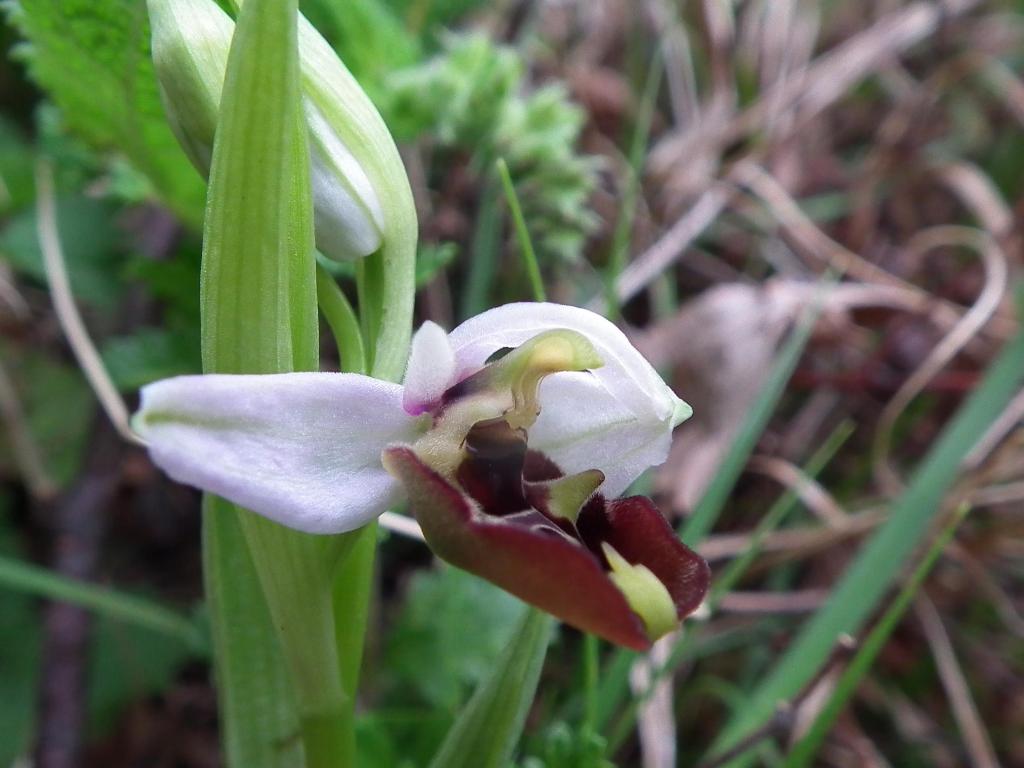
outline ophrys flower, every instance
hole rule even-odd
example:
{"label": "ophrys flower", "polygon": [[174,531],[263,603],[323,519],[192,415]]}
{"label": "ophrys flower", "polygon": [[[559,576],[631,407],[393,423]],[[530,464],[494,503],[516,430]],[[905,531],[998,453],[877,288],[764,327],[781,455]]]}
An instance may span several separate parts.
{"label": "ophrys flower", "polygon": [[691,412],[612,323],[586,310],[553,304],[522,303],[498,307],[464,323],[449,334],[429,322],[415,335],[403,386],[355,374],[303,373],[260,376],[188,376],[146,386],[135,424],[157,463],[174,478],[210,491],[284,524],[311,533],[335,533],[358,528],[407,496],[430,545],[443,557],[478,574],[575,625],[638,648],[666,632],[699,604],[707,585],[707,564],[682,544],[651,503],[644,498],[616,499],[641,472],[665,460],[673,427]]}

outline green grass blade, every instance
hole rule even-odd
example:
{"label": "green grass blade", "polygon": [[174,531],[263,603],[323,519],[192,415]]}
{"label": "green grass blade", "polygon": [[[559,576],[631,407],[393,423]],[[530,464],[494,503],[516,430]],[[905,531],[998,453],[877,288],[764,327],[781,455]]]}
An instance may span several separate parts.
{"label": "green grass blade", "polygon": [[[797,506],[799,496],[795,489],[790,489],[777,499],[759,521],[751,535],[749,547],[738,557],[731,561],[721,574],[714,579],[707,600],[707,610],[713,614],[718,602],[741,579],[756,557],[766,536],[778,527]],[[633,698],[613,730],[609,740],[610,749],[615,750],[624,742],[635,723],[639,705],[648,698],[662,678],[690,658],[698,642],[698,634],[693,631],[685,631],[681,639],[676,644],[665,663],[652,674],[647,690],[641,695]],[[807,461],[804,470],[807,477],[813,479],[824,469],[852,433],[853,427],[849,422],[841,423]],[[619,707],[628,689],[628,666],[620,672],[621,680],[616,687],[606,693]],[[611,717],[612,709],[605,709],[606,717]]]}
{"label": "green grass blade", "polygon": [[970,508],[964,505],[935,540],[926,554],[877,624],[865,640],[849,665],[840,677],[832,694],[806,734],[797,744],[786,758],[782,768],[803,768],[810,764],[830,730],[898,624],[939,557],[951,541],[957,528]]}
{"label": "green grass blade", "polygon": [[523,260],[535,301],[541,302],[546,301],[546,293],[541,275],[537,258],[507,164],[503,158],[499,158],[496,162],[496,168],[502,183],[519,244]]}
{"label": "green grass blade", "polygon": [[225,755],[225,764],[231,768],[285,768],[301,764],[302,756],[297,708],[266,602],[239,523],[239,516],[245,512],[219,498],[206,495],[203,507],[203,566],[206,601],[210,617],[215,676],[219,700],[221,741]]}
{"label": "green grass blade", "polygon": [[804,626],[783,656],[722,733],[715,746],[717,750],[728,749],[770,718],[778,702],[794,697],[815,675],[826,662],[840,634],[856,633],[891,585],[941,507],[943,498],[955,480],[961,461],[1024,383],[1024,334],[1019,334],[1004,350],[993,364],[981,384],[962,407],[912,477],[909,485],[893,506],[890,517],[866,545],[835,587],[828,601]]}
{"label": "green grass blade", "polygon": [[[506,651],[497,662],[493,674],[479,685],[473,696],[463,709],[431,764],[431,768],[455,768],[461,766],[504,768],[522,732],[527,711],[534,697],[546,655],[554,620],[536,608],[527,607],[520,627]],[[525,225],[517,195],[504,161],[498,160],[497,168],[516,227],[523,258],[530,278],[535,300],[544,301],[544,290],[529,232]],[[596,638],[587,637],[592,653],[593,674],[596,675],[597,653]]]}
{"label": "green grass blade", "polygon": [[[702,497],[693,514],[681,527],[681,538],[695,548],[712,529],[759,438],[783,394],[788,381],[810,336],[819,309],[811,307],[802,319],[780,351],[766,382],[749,412],[712,482]],[[609,670],[602,681],[598,722],[603,725],[621,705],[628,691],[628,674],[632,659],[638,654],[621,649],[616,651]],[[635,713],[626,712],[626,718],[632,717]]]}
{"label": "green grass blade", "polygon": [[52,600],[70,603],[113,619],[138,626],[177,639],[198,652],[204,652],[206,639],[199,625],[191,619],[152,600],[115,591],[98,585],[70,580],[45,568],[8,557],[0,557],[0,586]]}
{"label": "green grass blade", "polygon": [[691,546],[697,546],[711,531],[769,420],[784,393],[790,377],[798,362],[815,324],[819,309],[813,306],[799,322],[789,338],[783,346],[764,386],[756,399],[709,486],[692,514],[682,527],[681,536]]}
{"label": "green grass blade", "polygon": [[553,625],[553,619],[536,609],[528,608],[505,651],[495,664],[493,673],[480,684],[459,715],[431,764],[431,768],[506,768],[524,725],[527,712],[535,694]]}

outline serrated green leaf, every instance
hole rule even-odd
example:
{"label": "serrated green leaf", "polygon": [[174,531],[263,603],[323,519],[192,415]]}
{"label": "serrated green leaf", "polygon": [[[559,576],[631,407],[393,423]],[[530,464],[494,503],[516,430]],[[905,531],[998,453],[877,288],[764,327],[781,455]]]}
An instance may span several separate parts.
{"label": "serrated green leaf", "polygon": [[148,177],[161,198],[185,221],[197,225],[202,219],[204,184],[178,146],[166,122],[149,53],[149,33],[145,3],[141,0],[11,0],[5,4],[10,19],[28,41],[17,52],[27,65],[31,75],[61,109],[68,126],[99,149],[121,152]]}

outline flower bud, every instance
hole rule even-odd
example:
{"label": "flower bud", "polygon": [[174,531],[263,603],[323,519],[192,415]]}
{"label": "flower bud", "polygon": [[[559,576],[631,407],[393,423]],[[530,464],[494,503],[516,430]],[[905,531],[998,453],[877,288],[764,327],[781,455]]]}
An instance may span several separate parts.
{"label": "flower bud", "polygon": [[[309,129],[312,179],[317,248],[328,257],[338,260],[362,258],[381,248],[387,226],[378,193],[370,178],[366,167],[370,152],[389,148],[391,139],[371,104],[325,41],[306,23],[300,33],[300,55],[303,59],[303,108]],[[171,128],[192,163],[205,176],[209,171],[221,95],[234,26],[231,18],[212,0],[148,0],[152,34],[152,53],[163,103]],[[365,140],[365,125],[354,128],[346,123],[364,118],[367,108],[378,119],[370,125],[385,132],[378,142],[352,150]],[[313,49],[318,69],[311,72],[302,49]],[[355,104],[327,103],[339,97]],[[407,185],[404,176],[395,183]]]}

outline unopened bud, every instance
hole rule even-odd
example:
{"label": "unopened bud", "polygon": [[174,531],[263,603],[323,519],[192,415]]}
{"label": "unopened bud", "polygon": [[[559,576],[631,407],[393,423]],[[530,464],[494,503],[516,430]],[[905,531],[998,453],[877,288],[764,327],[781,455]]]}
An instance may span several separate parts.
{"label": "unopened bud", "polygon": [[[213,0],[148,0],[152,34],[152,54],[164,106],[171,128],[190,160],[204,176],[208,174],[234,23]],[[311,181],[314,205],[317,248],[325,255],[336,260],[357,259],[380,250],[386,228],[379,196],[363,164],[350,147],[360,136],[344,124],[352,111],[324,101],[324,94],[338,93],[338,86],[329,82],[317,83],[316,79],[338,77],[339,70],[346,77],[340,90],[351,97],[354,81],[331,50],[329,65],[303,80],[303,107],[309,130],[311,162]],[[370,103],[359,91],[360,108]],[[303,29],[303,36],[316,35],[315,30]],[[300,48],[310,44],[300,39]],[[398,183],[408,185],[404,176]]]}

